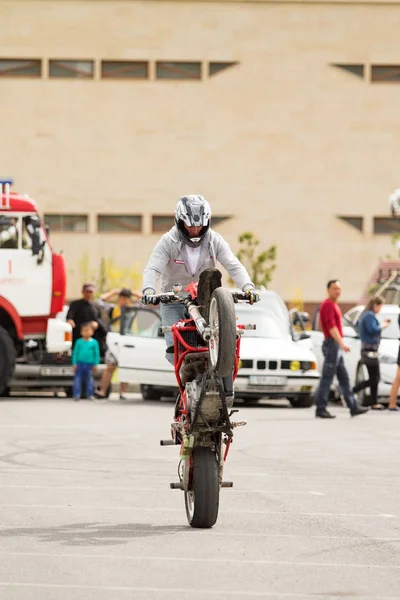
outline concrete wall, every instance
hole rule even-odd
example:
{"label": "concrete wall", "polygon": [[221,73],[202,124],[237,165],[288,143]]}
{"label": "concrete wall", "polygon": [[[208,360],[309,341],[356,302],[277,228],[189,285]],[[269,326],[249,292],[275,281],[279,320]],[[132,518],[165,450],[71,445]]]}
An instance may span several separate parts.
{"label": "concrete wall", "polygon": [[[17,190],[29,192],[39,202],[42,213],[84,213],[90,215],[90,233],[52,233],[53,244],[64,249],[70,271],[70,295],[76,294],[84,274],[78,263],[87,251],[93,269],[101,256],[112,258],[120,267],[142,268],[159,235],[150,233],[150,215],[172,213],[177,198],[184,193],[202,193],[210,202],[215,214],[233,216],[217,227],[236,250],[238,233],[251,229],[261,240],[263,245],[278,244],[278,266],[272,286],[288,300],[296,296],[315,302],[324,294],[325,282],[332,277],[342,278],[345,301],[356,302],[380,256],[393,252],[390,237],[372,234],[372,216],[388,214],[387,195],[399,185],[400,125],[400,85],[369,83],[369,64],[400,64],[398,44],[398,3],[184,2],[77,0],[3,0],[0,5],[0,58],[45,58],[45,73],[41,79],[0,78],[0,174],[14,176]],[[98,62],[102,59],[150,60],[153,77],[155,60],[202,60],[204,76],[207,61],[236,61],[240,64],[202,81],[142,80],[100,80]],[[46,60],[51,59],[95,59],[94,80],[56,79],[46,78]],[[144,216],[144,234],[97,234],[95,215],[99,213],[140,214]],[[366,64],[365,80],[335,67],[331,63]],[[338,219],[337,215],[364,215],[365,229],[362,233]]]}

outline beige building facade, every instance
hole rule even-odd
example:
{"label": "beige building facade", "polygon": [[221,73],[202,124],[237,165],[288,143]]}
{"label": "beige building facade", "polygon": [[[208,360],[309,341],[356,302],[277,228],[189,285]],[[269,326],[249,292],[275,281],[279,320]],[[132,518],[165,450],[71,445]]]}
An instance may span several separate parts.
{"label": "beige building facade", "polygon": [[64,250],[68,265],[70,297],[76,295],[84,278],[99,276],[101,258],[106,259],[110,279],[137,279],[156,241],[172,220],[173,208],[180,194],[201,193],[208,199],[217,218],[215,227],[237,251],[237,235],[250,230],[261,240],[260,249],[277,244],[278,264],[271,286],[287,300],[318,301],[324,293],[326,281],[333,277],[342,278],[345,302],[357,302],[380,257],[397,254],[390,234],[400,226],[390,218],[387,196],[400,185],[400,51],[398,41],[400,2],[274,2],[83,0],[1,0],[0,5],[0,176],[13,176],[17,190],[34,196],[50,224],[53,247]]}

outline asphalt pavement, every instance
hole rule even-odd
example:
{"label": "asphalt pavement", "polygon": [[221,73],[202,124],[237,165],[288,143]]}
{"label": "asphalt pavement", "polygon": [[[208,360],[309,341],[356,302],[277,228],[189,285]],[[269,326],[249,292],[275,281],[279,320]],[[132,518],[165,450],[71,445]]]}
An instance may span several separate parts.
{"label": "asphalt pavement", "polygon": [[351,419],[344,407],[331,408],[339,417],[334,420],[316,420],[312,409],[293,409],[283,404],[243,406],[238,416],[249,423],[236,431],[224,479],[235,481],[233,489],[222,489],[219,520],[212,530],[194,530],[187,525],[182,491],[169,489],[169,482],[177,480],[178,448],[159,446],[159,439],[168,437],[173,404],[166,402],[144,402],[134,394],[129,401],[74,402],[70,400],[13,398],[0,403],[0,600],[174,600],[185,597],[194,600],[216,600],[264,598],[270,600],[400,599],[400,415],[376,412]]}

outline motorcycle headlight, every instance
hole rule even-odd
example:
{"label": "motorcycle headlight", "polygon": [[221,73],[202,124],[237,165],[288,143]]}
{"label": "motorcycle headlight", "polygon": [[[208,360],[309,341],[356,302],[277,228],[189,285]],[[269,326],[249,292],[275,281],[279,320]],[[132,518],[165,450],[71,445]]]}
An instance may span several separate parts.
{"label": "motorcycle headlight", "polygon": [[380,357],[379,358],[381,363],[390,364],[397,364],[397,357],[386,355],[380,355]]}

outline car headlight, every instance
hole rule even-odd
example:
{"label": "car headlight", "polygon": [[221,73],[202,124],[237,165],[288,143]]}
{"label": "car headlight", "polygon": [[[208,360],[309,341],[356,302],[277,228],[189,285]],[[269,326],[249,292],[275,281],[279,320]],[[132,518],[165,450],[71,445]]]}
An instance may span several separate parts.
{"label": "car headlight", "polygon": [[397,357],[392,356],[388,355],[380,355],[379,360],[380,358],[380,362],[387,364],[397,364]]}
{"label": "car headlight", "polygon": [[315,370],[317,369],[317,365],[315,362],[309,361],[302,361],[301,366],[302,370],[305,371],[311,370]]}
{"label": "car headlight", "polygon": [[301,366],[301,365],[300,361],[295,360],[290,362],[290,370],[295,371],[296,371],[300,370]]}

